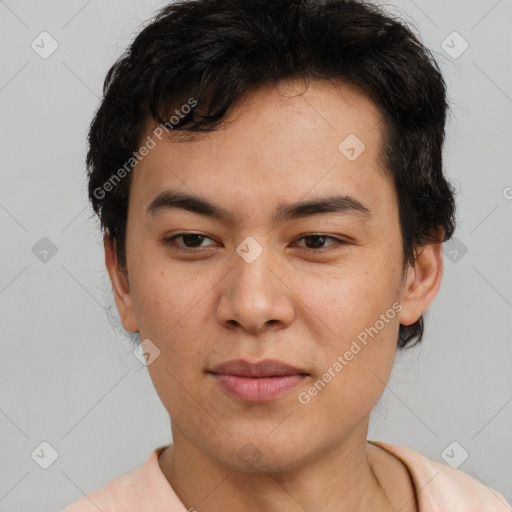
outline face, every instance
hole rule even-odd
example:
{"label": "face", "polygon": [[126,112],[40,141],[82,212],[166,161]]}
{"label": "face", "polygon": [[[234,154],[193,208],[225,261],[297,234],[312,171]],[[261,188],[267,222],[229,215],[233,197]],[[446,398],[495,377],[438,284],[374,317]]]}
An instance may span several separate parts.
{"label": "face", "polygon": [[[379,398],[392,369],[400,322],[407,325],[417,320],[437,291],[440,279],[438,249],[423,270],[409,268],[404,279],[397,196],[380,163],[381,116],[371,100],[352,86],[317,81],[303,82],[289,80],[274,87],[264,87],[244,98],[220,129],[193,140],[172,139],[159,141],[152,133],[156,125],[147,122],[142,141],[151,136],[157,143],[133,170],[126,236],[128,280],[120,278],[112,250],[107,246],[107,263],[115,290],[116,303],[125,329],[139,332],[150,353],[158,354],[147,370],[175,428],[212,457],[233,468],[244,469],[243,454],[251,456],[254,470],[290,468],[341,444],[351,436],[365,436],[370,412]],[[273,359],[297,369],[263,378],[211,373],[219,364],[240,359],[253,363]],[[216,207],[212,209],[197,201],[177,204],[176,194],[193,196]]]}

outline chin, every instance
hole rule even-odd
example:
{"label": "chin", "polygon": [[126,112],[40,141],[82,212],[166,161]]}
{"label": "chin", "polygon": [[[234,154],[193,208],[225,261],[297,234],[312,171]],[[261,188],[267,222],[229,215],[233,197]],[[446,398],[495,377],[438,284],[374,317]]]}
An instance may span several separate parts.
{"label": "chin", "polygon": [[303,440],[297,439],[290,439],[290,433],[283,430],[282,435],[273,437],[274,433],[269,436],[271,430],[260,434],[234,436],[223,441],[227,444],[217,443],[210,447],[211,453],[219,462],[233,470],[245,473],[278,473],[293,470],[301,466],[308,457],[307,453],[302,453],[305,447],[311,446]]}

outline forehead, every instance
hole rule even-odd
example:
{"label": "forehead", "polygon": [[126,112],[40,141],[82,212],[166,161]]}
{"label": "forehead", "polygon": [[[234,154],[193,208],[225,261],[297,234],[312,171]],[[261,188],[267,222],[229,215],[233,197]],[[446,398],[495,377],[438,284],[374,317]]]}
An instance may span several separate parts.
{"label": "forehead", "polygon": [[250,211],[259,215],[272,203],[278,204],[307,196],[312,198],[336,191],[363,198],[378,209],[382,202],[394,199],[393,190],[381,163],[381,145],[382,117],[377,107],[363,92],[349,84],[330,81],[316,81],[288,80],[275,85],[267,85],[245,96],[229,113],[224,123],[214,131],[205,133],[171,132],[160,140],[152,132],[157,126],[151,118],[146,120],[142,142],[151,137],[156,144],[137,165],[133,175],[130,195],[140,207],[147,206],[157,194],[168,188],[201,195],[234,211]]}

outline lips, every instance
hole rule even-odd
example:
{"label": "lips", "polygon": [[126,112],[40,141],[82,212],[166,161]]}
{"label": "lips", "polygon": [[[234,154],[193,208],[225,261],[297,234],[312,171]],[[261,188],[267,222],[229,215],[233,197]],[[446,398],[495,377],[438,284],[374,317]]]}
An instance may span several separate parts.
{"label": "lips", "polygon": [[301,385],[309,375],[305,370],[276,360],[266,360],[256,363],[252,363],[239,359],[229,361],[216,366],[207,373],[212,375],[222,391],[231,397],[244,402],[263,402],[272,400]]}
{"label": "lips", "polygon": [[242,359],[238,359],[225,362],[214,367],[210,372],[216,374],[221,374],[238,376],[243,377],[272,377],[298,375],[309,375],[305,370],[287,364],[277,360],[267,359],[257,363],[251,363]]}

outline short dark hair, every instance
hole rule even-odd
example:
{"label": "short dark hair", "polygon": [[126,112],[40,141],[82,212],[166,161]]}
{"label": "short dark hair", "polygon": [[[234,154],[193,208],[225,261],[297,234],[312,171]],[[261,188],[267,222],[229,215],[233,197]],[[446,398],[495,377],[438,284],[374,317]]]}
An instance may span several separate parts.
{"label": "short dark hair", "polygon": [[[403,269],[415,261],[418,249],[430,243],[449,240],[455,228],[454,190],[443,174],[442,151],[448,107],[445,82],[433,55],[402,20],[398,21],[373,4],[357,0],[180,0],[162,8],[137,36],[131,45],[109,70],[105,78],[102,101],[91,124],[88,136],[87,170],[89,181],[89,199],[105,233],[114,242],[119,265],[126,272],[125,236],[131,174],[126,167],[128,161],[133,168],[144,121],[150,116],[161,125],[168,125],[172,110],[185,98],[195,98],[172,126],[172,130],[184,132],[212,131],[243,96],[261,86],[289,78],[338,79],[354,85],[367,94],[379,108],[383,118],[381,158],[397,193],[403,249]],[[413,325],[400,325],[398,347],[414,346],[423,338],[424,322],[422,316]]]}

